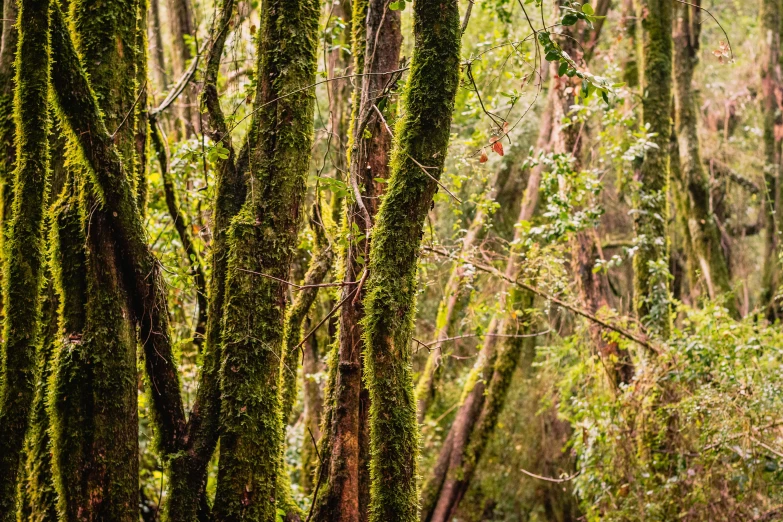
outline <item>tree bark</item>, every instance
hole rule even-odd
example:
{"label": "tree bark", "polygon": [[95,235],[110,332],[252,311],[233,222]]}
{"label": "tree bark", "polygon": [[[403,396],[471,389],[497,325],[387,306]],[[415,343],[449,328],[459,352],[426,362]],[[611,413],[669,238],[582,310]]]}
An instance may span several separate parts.
{"label": "tree bark", "polygon": [[[281,406],[279,396],[280,361],[283,347],[287,287],[279,281],[288,279],[292,253],[295,248],[302,200],[308,171],[313,130],[314,93],[309,87],[315,83],[317,37],[319,10],[315,0],[273,0],[264,5],[258,53],[258,86],[251,129],[247,198],[228,229],[229,257],[225,293],[223,348],[221,367],[221,425],[218,481],[213,516],[222,521],[266,521],[275,519],[279,461],[282,439]],[[301,90],[296,96],[282,96]]]}
{"label": "tree bark", "polygon": [[413,4],[414,26],[414,47],[410,74],[404,96],[405,114],[397,125],[390,180],[373,232],[370,250],[363,337],[365,342],[366,379],[370,393],[371,498],[370,521],[377,522],[392,520],[406,522],[418,520],[418,489],[416,483],[419,438],[411,368],[411,334],[415,305],[417,263],[424,220],[438,186],[435,180],[441,176],[448,147],[453,107],[459,83],[460,46],[461,32],[457,2],[450,0],[439,4],[417,0]]}
{"label": "tree bark", "polygon": [[336,356],[331,361],[329,370],[334,376],[328,389],[327,408],[331,410],[326,416],[331,422],[323,425],[324,440],[330,447],[321,451],[328,456],[321,465],[324,483],[317,499],[313,515],[314,521],[328,521],[338,517],[346,521],[365,521],[368,517],[368,475],[366,465],[368,395],[362,384],[364,344],[360,322],[364,316],[365,270],[370,234],[384,187],[377,179],[388,179],[392,139],[384,121],[394,116],[395,111],[389,98],[389,92],[398,77],[392,72],[398,68],[402,37],[399,11],[388,10],[387,1],[354,1],[353,23],[355,70],[360,75],[355,93],[351,137],[349,181],[355,198],[347,207],[343,225],[344,233],[349,234],[350,243],[342,254],[343,282],[351,283],[342,289]]}
{"label": "tree bark", "polygon": [[0,520],[10,522],[16,519],[17,484],[23,447],[29,423],[38,372],[36,366],[36,347],[39,341],[40,295],[44,264],[43,227],[45,203],[49,180],[49,124],[48,101],[50,58],[48,49],[49,5],[47,1],[22,0],[19,4],[19,27],[14,104],[16,143],[15,196],[5,253],[3,285],[3,300],[5,304],[4,339],[0,371],[3,375],[0,393]]}
{"label": "tree bark", "polygon": [[667,223],[668,217],[667,193],[669,180],[669,137],[671,133],[670,119],[672,96],[672,2],[668,0],[642,0],[640,4],[639,17],[642,21],[642,51],[643,71],[641,85],[644,95],[642,102],[643,122],[655,136],[652,140],[656,147],[646,149],[644,157],[634,174],[634,181],[637,185],[633,199],[635,236],[637,250],[633,259],[634,275],[634,302],[636,311],[645,326],[652,332],[667,338],[671,328],[671,311],[669,287]]}
{"label": "tree bark", "polygon": [[16,24],[18,7],[16,1],[8,0],[3,5],[3,14],[2,31],[0,45],[0,190],[2,190],[2,228],[4,232],[0,236],[0,244],[4,243],[5,233],[10,225],[11,220],[13,197],[13,182],[16,152],[15,137],[15,120],[13,112],[15,85],[15,73],[14,64],[17,48],[18,33]]}
{"label": "tree bark", "polygon": [[[80,213],[82,217],[85,242],[84,268],[86,279],[83,329],[70,335],[79,346],[80,357],[62,357],[58,375],[66,378],[55,382],[55,418],[59,430],[54,442],[62,510],[66,518],[84,517],[97,519],[136,520],[138,507],[138,432],[136,366],[136,327],[129,284],[121,264],[123,256],[113,231],[112,223],[116,210],[106,199],[103,189],[87,179],[88,166],[79,166],[76,171]],[[141,65],[142,55],[137,51],[139,2],[130,1],[96,7],[77,0],[71,7],[75,40],[82,55],[91,57],[84,62],[106,125],[114,130],[114,142],[121,155],[122,182],[129,184],[134,209],[141,168],[137,154],[138,119],[135,105],[138,94],[137,74]],[[69,415],[72,410],[64,403],[75,399],[68,390],[76,374],[85,381],[81,386],[84,410],[77,415]],[[76,108],[59,100],[63,112]],[[78,63],[72,62],[63,66],[81,67]],[[71,450],[81,458],[71,459]]]}

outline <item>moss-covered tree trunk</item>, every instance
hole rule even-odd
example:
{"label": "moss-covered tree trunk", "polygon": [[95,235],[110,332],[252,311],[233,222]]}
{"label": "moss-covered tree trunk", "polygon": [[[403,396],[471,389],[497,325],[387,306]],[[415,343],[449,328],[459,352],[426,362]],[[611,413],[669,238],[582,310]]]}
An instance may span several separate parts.
{"label": "moss-covered tree trunk", "polygon": [[366,264],[372,230],[384,185],[375,180],[389,178],[389,163],[392,139],[384,121],[394,116],[394,109],[388,93],[396,80],[392,72],[398,68],[401,42],[400,12],[388,9],[388,1],[354,1],[353,22],[355,68],[362,76],[355,93],[350,154],[349,183],[353,192],[353,200],[347,207],[342,229],[351,239],[342,254],[342,281],[350,283],[342,289],[340,315],[335,355],[329,368],[332,375],[326,407],[331,410],[327,417],[331,422],[323,426],[325,444],[329,444],[328,457],[321,465],[323,485],[317,499],[313,520],[326,521],[336,519],[354,522],[367,520],[369,507],[367,502],[368,476],[366,465],[368,396],[362,385],[364,344],[360,322],[364,316]]}
{"label": "moss-covered tree trunk", "polygon": [[[103,188],[87,175],[94,166],[84,164],[77,167],[75,184],[79,198],[78,206],[84,237],[84,274],[86,279],[83,329],[67,333],[68,338],[60,349],[65,351],[79,345],[70,355],[60,357],[56,375],[53,404],[57,428],[54,443],[61,511],[65,519],[89,518],[134,521],[138,510],[138,425],[136,371],[136,324],[131,299],[132,290],[123,269],[123,253],[112,228],[116,209],[106,202]],[[125,180],[135,197],[139,170],[136,142],[137,121],[134,105],[138,92],[137,72],[140,54],[137,50],[139,1],[95,5],[87,1],[71,2],[71,19],[76,49],[86,58],[83,62],[107,126],[114,130],[114,141],[120,153]],[[76,153],[76,137],[72,136],[73,163],[84,161]],[[82,401],[83,410],[73,410],[68,401]],[[75,264],[77,259],[65,258],[63,264]],[[62,302],[67,303],[73,299],[62,294]],[[67,63],[68,67],[80,67],[75,63]],[[62,111],[74,109],[60,105]]]}
{"label": "moss-covered tree trunk", "polygon": [[[711,300],[719,293],[725,295],[731,292],[730,272],[722,246],[720,233],[712,211],[709,182],[701,159],[696,102],[692,88],[693,74],[698,61],[701,15],[699,0],[694,1],[695,6],[678,5],[674,33],[675,124],[679,143],[680,165],[678,173],[681,177],[680,184],[687,188],[689,213],[687,217],[689,233],[692,245],[691,252],[696,256],[698,267]],[[728,294],[726,305],[733,315],[738,315],[735,299]]]}
{"label": "moss-covered tree trunk", "polygon": [[50,66],[48,34],[49,28],[48,1],[20,1],[18,20],[19,34],[15,68],[14,116],[16,131],[16,162],[13,205],[7,243],[4,250],[3,300],[5,304],[5,318],[0,372],[3,376],[0,392],[0,520],[11,521],[16,518],[16,496],[23,445],[29,423],[38,372],[36,366],[36,348],[39,343],[40,290],[44,267],[43,224],[49,169],[49,124],[48,99]]}
{"label": "moss-covered tree trunk", "polygon": [[404,114],[397,126],[390,181],[372,233],[363,325],[365,344],[366,378],[370,392],[371,497],[370,520],[376,522],[391,520],[405,522],[418,520],[418,490],[416,482],[419,439],[411,367],[411,336],[417,284],[417,264],[424,220],[438,186],[435,180],[441,177],[448,147],[453,106],[459,83],[461,30],[457,2],[450,0],[438,3],[416,0],[413,5],[414,45],[410,74],[404,95]]}
{"label": "moss-covered tree trunk", "polygon": [[781,141],[776,133],[776,128],[783,123],[778,95],[782,87],[780,56],[781,48],[780,38],[781,10],[780,2],[773,0],[762,0],[760,18],[763,41],[763,54],[760,60],[761,64],[764,155],[765,164],[764,169],[765,190],[764,211],[765,245],[762,281],[761,303],[766,309],[766,314],[770,319],[781,318],[781,305],[774,301],[781,283],[779,253],[780,244],[779,237],[779,208],[781,196],[781,183],[779,179],[781,156]]}
{"label": "moss-covered tree trunk", "polygon": [[635,187],[633,196],[635,239],[636,252],[633,260],[634,274],[634,303],[638,316],[649,330],[664,337],[668,336],[671,326],[671,312],[669,286],[667,220],[668,216],[667,194],[669,179],[669,139],[671,131],[672,73],[672,18],[673,6],[671,0],[641,0],[638,13],[642,25],[641,58],[643,62],[641,84],[643,96],[642,104],[643,122],[655,136],[652,140],[655,146],[649,147],[634,174]]}
{"label": "moss-covered tree trunk", "polygon": [[169,464],[170,481],[169,496],[164,508],[164,518],[171,521],[190,522],[199,514],[200,518],[208,517],[205,500],[206,470],[217,444],[219,431],[220,397],[219,369],[222,350],[222,319],[225,300],[225,286],[228,261],[228,245],[227,236],[230,223],[244,202],[246,191],[244,176],[248,161],[248,142],[237,155],[218,99],[217,84],[220,63],[234,10],[234,0],[223,0],[206,63],[202,103],[208,118],[209,132],[213,140],[228,150],[228,157],[218,161],[215,171],[215,199],[212,223],[211,274],[208,289],[209,294],[205,340],[197,394],[185,432],[185,443]]}
{"label": "moss-covered tree trunk", "polygon": [[[319,8],[314,0],[269,1],[263,7],[258,49],[258,86],[256,94],[254,120],[251,126],[250,151],[246,201],[231,223],[228,233],[229,258],[225,294],[223,345],[221,368],[221,426],[218,480],[213,516],[222,521],[267,521],[275,519],[279,460],[282,440],[281,407],[279,397],[279,371],[284,332],[286,286],[279,281],[288,279],[291,259],[295,246],[309,163],[313,129],[314,94],[308,87],[315,82],[317,36]],[[298,95],[282,97],[298,90]]]}

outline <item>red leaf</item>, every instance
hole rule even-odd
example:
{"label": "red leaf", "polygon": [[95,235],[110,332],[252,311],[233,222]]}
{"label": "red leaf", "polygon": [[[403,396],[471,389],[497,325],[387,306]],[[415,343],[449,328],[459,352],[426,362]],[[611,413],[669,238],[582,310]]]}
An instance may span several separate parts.
{"label": "red leaf", "polygon": [[504,151],[503,146],[501,141],[495,141],[492,145],[493,150],[499,155],[502,156],[504,155]]}
{"label": "red leaf", "polygon": [[486,153],[483,150],[482,152],[478,162],[482,163],[486,163],[488,161],[488,157]]}

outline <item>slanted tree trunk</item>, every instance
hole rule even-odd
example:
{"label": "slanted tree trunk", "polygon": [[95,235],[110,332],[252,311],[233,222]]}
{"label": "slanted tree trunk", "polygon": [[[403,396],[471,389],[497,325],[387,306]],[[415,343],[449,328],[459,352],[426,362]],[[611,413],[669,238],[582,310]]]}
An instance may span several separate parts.
{"label": "slanted tree trunk", "polygon": [[411,340],[417,284],[417,264],[424,220],[438,186],[436,180],[441,176],[448,147],[452,112],[458,87],[461,29],[457,2],[450,0],[439,3],[416,0],[413,5],[414,45],[410,74],[404,96],[404,115],[398,123],[389,184],[372,234],[363,325],[365,344],[366,379],[370,393],[371,497],[370,520],[376,522],[392,520],[406,522],[418,520],[418,490],[416,482],[419,438],[411,366]]}
{"label": "slanted tree trunk", "polygon": [[[498,360],[497,348],[499,341],[497,334],[505,334],[512,329],[519,333],[515,320],[508,322],[506,310],[516,310],[528,298],[517,292],[509,299],[510,285],[504,281],[499,293],[501,301],[499,309],[504,313],[494,315],[487,328],[487,335],[466,383],[458,412],[440,451],[435,467],[425,480],[421,495],[422,521],[426,522],[450,520],[469,484],[472,472],[479,459],[469,460],[468,448],[476,444],[479,433],[475,430],[483,413],[488,395],[488,384],[493,378],[495,364]],[[527,185],[520,207],[518,223],[530,221],[537,207],[541,176],[541,169],[537,167],[530,172]],[[537,143],[541,150],[550,142],[552,126],[551,102],[555,98],[550,89],[548,106],[543,115]],[[519,272],[518,249],[511,249],[505,270],[506,278],[515,278]],[[512,245],[518,245],[522,237],[522,227],[516,227]],[[487,437],[493,427],[485,425],[483,438]],[[507,363],[514,353],[506,352],[503,364]],[[504,400],[503,396],[492,400]],[[515,328],[506,327],[513,323]],[[518,356],[513,363],[514,367]]]}
{"label": "slanted tree trunk", "polygon": [[49,5],[47,1],[24,0],[19,3],[19,29],[14,100],[16,147],[15,192],[7,243],[4,250],[3,300],[5,304],[5,318],[0,372],[3,376],[0,391],[0,520],[9,522],[16,519],[16,497],[22,451],[29,423],[38,372],[36,366],[36,348],[39,344],[40,294],[44,265],[43,227],[45,202],[49,178],[49,124],[48,100],[50,63],[48,45]]}
{"label": "slanted tree trunk", "polygon": [[[247,198],[228,229],[229,260],[225,291],[223,346],[221,369],[221,426],[218,480],[213,516],[222,522],[275,520],[279,458],[282,441],[281,407],[279,397],[280,362],[283,345],[287,286],[279,281],[288,279],[292,254],[295,248],[302,200],[305,190],[313,131],[314,93],[308,87],[315,83],[317,36],[319,9],[315,0],[273,0],[263,6],[258,53],[258,86],[251,130]],[[282,97],[296,91],[302,91],[295,96]]]}
{"label": "slanted tree trunk", "polygon": [[[695,6],[678,5],[674,34],[675,125],[679,143],[680,184],[687,189],[688,229],[692,245],[690,250],[696,258],[698,267],[711,299],[719,293],[726,295],[731,292],[730,270],[721,243],[721,236],[712,211],[709,182],[701,159],[696,102],[692,89],[693,73],[698,62],[699,42],[701,27],[701,13],[698,0],[694,1]],[[728,294],[726,306],[734,316],[739,315],[735,300]]]}
{"label": "slanted tree trunk", "polygon": [[[479,237],[488,217],[483,209],[479,209],[476,214],[460,244],[460,252],[453,264],[450,274],[443,292],[443,297],[439,305],[436,320],[436,329],[435,340],[439,341],[431,349],[416,388],[417,412],[417,422],[422,423],[430,406],[436,397],[437,387],[442,371],[442,345],[441,341],[448,338],[452,333],[455,321],[460,309],[467,305],[467,300],[463,294],[462,289],[466,281],[467,260],[473,252],[475,243]],[[492,188],[489,197],[493,201],[497,189],[497,174],[492,182]]]}
{"label": "slanted tree trunk", "polygon": [[668,0],[641,0],[638,13],[642,23],[641,57],[643,62],[641,87],[644,94],[642,104],[643,122],[655,136],[652,140],[656,147],[647,148],[643,159],[634,172],[635,188],[633,198],[635,235],[637,251],[633,259],[634,275],[634,302],[636,311],[643,324],[652,332],[667,338],[671,327],[671,313],[669,285],[667,223],[668,217],[667,193],[669,180],[669,139],[671,132],[672,72],[672,2]]}
{"label": "slanted tree trunk", "polygon": [[358,0],[354,2],[353,22],[355,69],[361,76],[355,93],[351,136],[349,183],[353,191],[353,200],[347,207],[342,229],[353,238],[342,254],[342,280],[349,284],[342,289],[340,317],[335,354],[329,362],[330,384],[327,390],[326,408],[330,411],[324,417],[330,421],[323,424],[322,455],[326,455],[320,469],[322,484],[317,498],[312,520],[325,522],[336,518],[350,522],[366,521],[368,516],[368,475],[366,465],[368,396],[362,385],[364,344],[360,322],[364,316],[366,265],[371,233],[384,185],[375,180],[389,178],[389,161],[392,139],[386,123],[395,112],[388,94],[398,77],[392,72],[398,68],[402,38],[400,12],[388,9],[388,1]]}
{"label": "slanted tree trunk", "polygon": [[779,179],[781,156],[781,142],[776,129],[783,124],[782,108],[778,100],[781,94],[780,34],[781,14],[780,2],[773,0],[762,0],[760,19],[764,41],[764,52],[761,62],[763,126],[765,191],[764,213],[765,245],[762,281],[761,303],[766,309],[766,314],[771,321],[781,317],[781,305],[774,301],[781,283],[779,255],[779,208],[781,197],[781,183]]}

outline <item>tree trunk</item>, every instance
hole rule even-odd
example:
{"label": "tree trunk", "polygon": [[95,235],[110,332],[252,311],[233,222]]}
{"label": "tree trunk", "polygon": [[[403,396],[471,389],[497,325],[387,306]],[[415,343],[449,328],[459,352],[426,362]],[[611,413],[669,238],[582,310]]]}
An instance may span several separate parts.
{"label": "tree trunk", "polygon": [[329,370],[334,376],[328,389],[327,409],[333,410],[326,415],[330,422],[322,427],[327,434],[323,440],[331,446],[320,470],[323,482],[317,499],[312,520],[325,522],[337,518],[349,522],[365,521],[368,517],[367,490],[369,484],[363,447],[366,451],[366,419],[368,396],[362,385],[364,342],[360,322],[364,316],[366,261],[370,247],[369,238],[384,186],[375,180],[389,178],[389,159],[392,141],[384,119],[393,117],[395,112],[389,99],[389,89],[395,84],[397,76],[389,72],[398,69],[401,41],[400,12],[388,9],[388,1],[354,1],[353,21],[355,69],[362,76],[354,98],[349,178],[355,200],[348,205],[342,229],[351,237],[350,243],[343,253],[343,281],[349,283],[342,291],[336,357],[332,358]]}
{"label": "tree trunk", "polygon": [[[675,24],[674,43],[675,123],[679,144],[681,185],[687,188],[689,200],[687,221],[692,244],[691,251],[696,257],[698,266],[711,299],[715,299],[718,293],[727,295],[726,306],[734,317],[739,316],[736,301],[730,294],[732,289],[728,264],[721,243],[721,236],[712,211],[709,182],[701,159],[696,104],[692,90],[693,73],[698,62],[699,42],[701,27],[701,12],[699,7],[680,5],[677,9],[678,16]],[[699,0],[695,0],[695,5],[699,6]]]}
{"label": "tree trunk", "polygon": [[[288,279],[292,254],[295,248],[302,200],[308,171],[313,130],[314,93],[307,87],[315,83],[319,4],[312,0],[273,0],[264,5],[258,53],[258,86],[251,129],[247,198],[228,229],[229,257],[225,293],[223,348],[221,367],[221,426],[218,480],[213,516],[222,522],[275,520],[279,458],[282,441],[281,406],[279,396],[280,362],[284,340],[285,296],[286,286],[279,281]],[[304,89],[298,96],[281,96]]]}
{"label": "tree trunk", "polygon": [[780,2],[772,0],[763,0],[760,14],[763,37],[765,41],[764,52],[761,62],[762,89],[765,173],[765,246],[762,283],[761,303],[766,309],[766,314],[771,321],[782,316],[780,303],[774,301],[781,283],[779,255],[779,205],[781,197],[781,183],[779,179],[781,156],[781,142],[777,130],[783,123],[782,110],[778,100],[781,94],[780,36],[781,10]]}
{"label": "tree trunk", "polygon": [[642,102],[643,122],[655,136],[652,140],[656,147],[646,149],[644,157],[634,174],[634,181],[637,185],[633,198],[635,235],[637,251],[633,259],[634,275],[634,303],[638,316],[650,331],[667,338],[671,328],[671,310],[669,290],[668,249],[667,227],[668,215],[667,194],[669,179],[669,137],[671,133],[670,119],[672,95],[672,2],[668,0],[641,0],[639,16],[642,21],[642,46],[643,74],[641,84],[644,95]]}
{"label": "tree trunk", "polygon": [[416,0],[414,4],[414,48],[409,79],[406,87],[404,115],[397,126],[390,181],[379,211],[370,249],[365,316],[363,320],[367,381],[370,392],[371,497],[370,520],[376,522],[392,520],[406,522],[418,520],[418,490],[416,482],[419,438],[411,368],[411,340],[417,284],[417,264],[424,220],[438,186],[436,181],[441,175],[448,147],[452,112],[459,83],[460,43],[461,33],[457,1],[435,3]]}
{"label": "tree trunk", "polygon": [[[504,282],[499,293],[501,302],[499,308],[504,313],[494,315],[487,328],[487,335],[463,390],[462,402],[438,456],[435,467],[424,483],[421,498],[422,522],[449,521],[469,483],[470,467],[477,462],[477,458],[472,464],[468,463],[468,448],[475,444],[476,426],[483,413],[487,396],[487,385],[493,378],[497,355],[498,333],[505,334],[507,330],[506,310],[514,309],[523,302],[514,299],[527,299],[517,292],[513,294],[513,299],[506,298],[512,290],[508,283]],[[531,220],[537,207],[541,176],[540,168],[536,167],[530,173],[520,209],[518,224]],[[552,126],[551,103],[553,99],[553,87],[548,97],[549,103],[543,115],[537,143],[541,151],[550,141]],[[512,248],[505,269],[506,278],[515,278],[518,274],[518,251]],[[512,245],[518,245],[522,238],[522,227],[516,227]],[[515,355],[507,352],[506,357]]]}
{"label": "tree trunk", "polygon": [[215,198],[212,227],[211,270],[205,344],[197,394],[186,428],[186,444],[170,464],[170,484],[168,500],[164,508],[165,519],[174,522],[192,522],[198,514],[201,520],[210,513],[201,513],[205,504],[206,470],[217,444],[221,402],[219,374],[222,350],[222,320],[225,301],[225,287],[228,262],[228,229],[231,221],[244,203],[246,192],[244,176],[247,169],[249,152],[247,141],[238,155],[235,151],[218,98],[217,83],[220,63],[234,10],[234,0],[223,0],[217,25],[217,32],[212,41],[207,57],[202,100],[208,119],[212,139],[228,150],[228,158],[219,159],[215,171]]}
{"label": "tree trunk", "polygon": [[160,5],[160,0],[150,0],[150,16],[149,33],[148,37],[154,45],[153,50],[155,76],[157,77],[160,89],[165,91],[168,86],[169,81],[165,63],[163,41],[161,28]]}
{"label": "tree trunk", "polygon": [[[321,437],[320,427],[322,418],[323,402],[323,395],[321,386],[314,376],[323,370],[320,363],[320,355],[316,336],[312,335],[303,345],[302,365],[303,381],[303,408],[304,438],[301,457],[302,463],[300,485],[304,494],[312,494],[315,486],[313,478],[318,467],[317,442]],[[308,330],[313,326],[309,318],[305,323],[305,329]]]}
{"label": "tree trunk", "polygon": [[44,265],[43,229],[45,200],[49,179],[49,127],[48,98],[49,84],[48,15],[49,5],[47,1],[24,0],[19,3],[19,28],[14,104],[15,123],[17,138],[14,203],[4,252],[6,259],[3,282],[3,300],[5,304],[3,351],[0,357],[2,379],[0,393],[0,520],[10,522],[16,519],[17,484],[23,447],[29,422],[38,374],[36,367],[36,348],[39,343],[40,294]]}
{"label": "tree trunk", "polygon": [[[193,7],[190,0],[168,0],[168,17],[172,33],[174,76],[178,77],[185,71],[193,57],[188,40],[192,40],[195,36],[195,26],[193,12]],[[180,116],[185,128],[185,137],[191,137],[199,132],[197,113],[197,96],[193,87],[187,86],[180,100],[181,106]]]}
{"label": "tree trunk", "polygon": [[[54,442],[62,511],[67,518],[85,518],[135,521],[138,510],[138,432],[136,366],[136,325],[131,303],[131,292],[122,267],[123,256],[113,231],[112,216],[116,211],[98,187],[87,180],[87,167],[79,166],[76,171],[80,178],[76,181],[85,240],[84,266],[86,281],[83,330],[69,334],[71,343],[80,345],[77,357],[62,357],[56,384],[54,409],[59,430]],[[138,94],[137,76],[141,56],[137,51],[139,2],[129,1],[96,8],[81,0],[72,4],[72,20],[79,52],[92,58],[84,63],[107,126],[114,130],[116,145],[122,155],[123,179],[132,189],[135,197],[140,168],[137,155],[137,116],[134,105]],[[84,411],[74,413],[66,403],[76,399],[69,389],[77,375],[86,382],[80,384]],[[74,263],[75,259],[64,259],[63,263]],[[64,302],[71,301],[67,296],[61,296]],[[72,452],[81,458],[71,459]]]}

